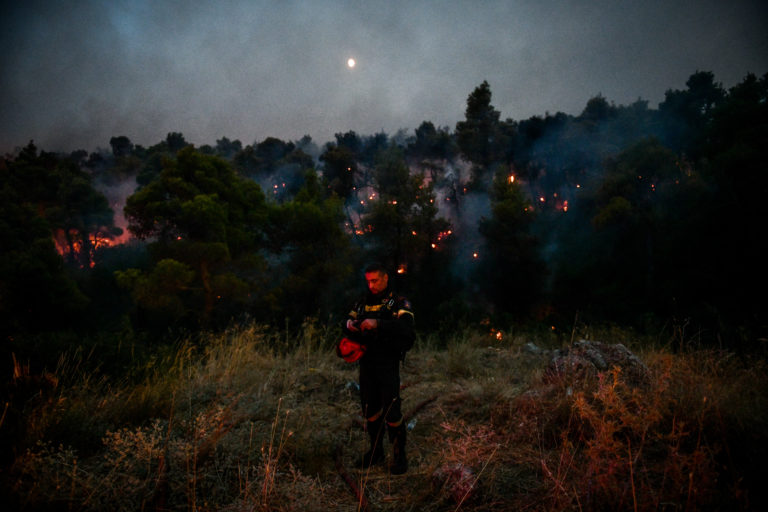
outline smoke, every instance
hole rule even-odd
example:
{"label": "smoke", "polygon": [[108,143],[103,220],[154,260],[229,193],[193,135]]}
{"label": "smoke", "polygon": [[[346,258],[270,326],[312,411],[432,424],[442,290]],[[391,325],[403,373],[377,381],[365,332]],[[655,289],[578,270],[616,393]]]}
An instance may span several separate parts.
{"label": "smoke", "polygon": [[122,230],[122,233],[114,238],[113,244],[125,244],[131,239],[131,235],[128,229],[128,223],[124,213],[124,209],[128,197],[134,193],[137,187],[134,176],[115,183],[110,180],[109,185],[103,180],[98,180],[93,186],[104,195],[114,213],[114,225]]}
{"label": "smoke", "polygon": [[471,164],[460,159],[453,162],[445,162],[444,167],[445,171],[444,178],[434,187],[439,215],[450,223],[452,234],[452,245],[454,256],[450,265],[451,275],[461,281],[468,279],[478,261],[483,245],[483,239],[478,230],[479,223],[482,218],[490,216],[491,212],[489,196],[485,191],[467,189],[471,174]]}
{"label": "smoke", "polygon": [[280,203],[291,200],[305,183],[304,169],[298,164],[286,164],[278,166],[273,172],[265,173],[260,173],[251,177],[259,184],[266,197],[270,200]]}
{"label": "smoke", "polygon": [[[420,2],[260,2],[230,1],[225,7],[209,2],[141,2],[124,0],[64,2],[38,1],[4,2],[0,20],[1,73],[0,78],[0,153],[33,139],[49,150],[91,149],[117,133],[124,133],[143,146],[175,130],[199,144],[223,133],[243,140],[275,136],[287,139],[307,132],[323,142],[346,128],[368,133],[414,125],[424,118],[451,125],[462,115],[461,99],[472,86],[486,77],[497,88],[498,107],[519,117],[558,108],[572,113],[590,95],[600,91],[626,102],[638,96],[661,99],[666,86],[684,84],[685,75],[693,69],[713,69],[730,84],[766,62],[766,2],[759,0],[736,2],[701,1],[620,3],[602,0],[586,6],[566,2],[553,9],[538,2],[483,2],[469,9],[460,2],[446,2],[438,10]],[[359,60],[353,73],[344,64],[351,53]]]}

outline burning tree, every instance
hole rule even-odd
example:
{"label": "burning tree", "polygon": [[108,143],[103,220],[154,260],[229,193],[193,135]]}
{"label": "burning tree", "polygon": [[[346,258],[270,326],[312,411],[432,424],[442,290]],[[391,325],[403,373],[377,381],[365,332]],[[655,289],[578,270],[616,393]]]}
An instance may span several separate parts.
{"label": "burning tree", "polygon": [[67,273],[61,257],[56,251],[52,238],[52,223],[48,213],[58,207],[56,191],[58,158],[51,154],[38,154],[35,146],[30,143],[14,161],[0,160],[0,334],[5,340],[21,332],[36,332],[59,328],[72,322],[78,312],[82,312],[88,302]]}
{"label": "burning tree", "polygon": [[[256,289],[263,262],[255,255],[262,244],[266,210],[265,197],[260,187],[252,181],[239,177],[227,162],[219,158],[198,153],[191,146],[180,150],[175,159],[166,159],[159,175],[127,199],[125,210],[130,232],[139,239],[148,240],[155,261],[163,263],[164,275],[170,272],[176,276],[172,281],[179,286],[168,287],[159,285],[154,288],[157,293],[179,296],[185,308],[173,307],[177,318],[187,315],[192,318],[201,318],[203,324],[209,324],[216,309],[225,315],[229,305],[248,303],[250,294]],[[149,310],[160,311],[156,304],[179,304],[173,300],[161,301],[142,292],[148,285],[140,277],[153,279],[153,272],[133,271],[118,273],[119,279],[128,288],[139,305]],[[189,269],[194,271],[191,280],[188,274]]]}
{"label": "burning tree", "polygon": [[373,172],[375,184],[379,199],[371,204],[364,221],[371,226],[371,238],[374,242],[379,254],[385,255],[395,268],[405,265],[404,269],[409,267],[423,267],[436,247],[439,235],[448,231],[449,225],[444,219],[437,217],[438,210],[434,202],[435,195],[430,184],[425,184],[423,175],[411,173],[399,148],[393,146],[388,150],[380,154],[379,160]]}
{"label": "burning tree", "polygon": [[57,250],[68,263],[84,268],[92,266],[95,249],[110,245],[123,231],[114,225],[114,213],[104,195],[94,188],[90,175],[79,168],[76,162],[68,158],[62,158],[53,153],[39,152],[31,141],[12,162],[7,162],[7,183],[15,189],[18,194],[17,200],[32,206],[36,212],[48,225]]}

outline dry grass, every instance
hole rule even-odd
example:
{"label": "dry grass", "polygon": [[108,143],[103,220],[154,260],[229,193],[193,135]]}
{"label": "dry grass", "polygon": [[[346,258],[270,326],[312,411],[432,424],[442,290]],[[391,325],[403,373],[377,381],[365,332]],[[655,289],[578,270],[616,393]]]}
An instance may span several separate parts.
{"label": "dry grass", "polygon": [[[362,504],[338,473],[334,458],[340,454],[342,466],[364,495],[370,510],[469,511],[508,510],[648,510],[755,509],[765,504],[765,492],[754,484],[750,471],[763,465],[768,421],[768,380],[765,361],[744,361],[725,353],[699,351],[676,355],[659,349],[640,354],[654,375],[650,388],[631,387],[617,370],[580,385],[545,380],[542,371],[548,357],[524,352],[525,337],[494,336],[467,331],[450,340],[422,340],[407,358],[402,374],[404,410],[409,416],[409,473],[395,478],[379,468],[364,472],[353,469],[368,441],[359,427],[356,366],[343,363],[333,352],[334,333],[308,321],[297,338],[285,339],[254,326],[243,326],[198,345],[186,344],[157,358],[141,384],[114,383],[86,376],[75,379],[71,367],[47,378],[52,388],[27,402],[19,421],[23,427],[13,464],[4,472],[7,490],[17,509],[128,510],[361,510]],[[14,382],[32,378],[20,368]]]}

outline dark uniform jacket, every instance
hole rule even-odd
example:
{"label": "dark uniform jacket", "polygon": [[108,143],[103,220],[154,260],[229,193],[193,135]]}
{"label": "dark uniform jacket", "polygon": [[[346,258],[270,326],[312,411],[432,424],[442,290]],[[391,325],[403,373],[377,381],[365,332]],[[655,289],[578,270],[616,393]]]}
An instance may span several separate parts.
{"label": "dark uniform jacket", "polygon": [[406,298],[398,295],[388,288],[376,296],[369,292],[353,308],[349,313],[348,318],[359,324],[366,319],[378,319],[378,329],[361,332],[352,332],[346,329],[346,321],[344,325],[344,333],[349,338],[366,345],[366,351],[361,360],[362,364],[379,362],[384,363],[403,359],[405,354],[413,345],[415,339],[414,326],[414,317],[411,304]]}

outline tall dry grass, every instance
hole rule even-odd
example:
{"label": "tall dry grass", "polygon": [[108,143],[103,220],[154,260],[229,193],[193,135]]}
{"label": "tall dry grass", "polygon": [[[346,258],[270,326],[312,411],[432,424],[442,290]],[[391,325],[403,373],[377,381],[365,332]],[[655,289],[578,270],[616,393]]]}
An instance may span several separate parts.
{"label": "tall dry grass", "polygon": [[[359,425],[356,367],[337,359],[332,346],[338,333],[308,320],[297,334],[288,336],[248,324],[161,352],[142,369],[142,380],[116,382],[102,376],[78,373],[76,358],[65,360],[53,374],[34,377],[19,366],[10,381],[49,383],[20,407],[15,456],[3,474],[6,492],[14,509],[132,510],[360,510],[365,502],[371,510],[676,510],[755,509],[765,503],[765,494],[751,472],[765,461],[768,420],[768,380],[765,360],[747,360],[728,353],[702,350],[674,353],[661,348],[640,353],[652,374],[650,386],[632,386],[617,369],[580,383],[547,379],[543,371],[549,356],[523,350],[530,337],[467,330],[447,339],[421,338],[402,369],[403,409],[408,415],[410,471],[403,477],[394,477],[382,470],[356,471],[352,468],[368,446]],[[337,471],[337,461],[352,477],[366,501],[358,499]]]}

